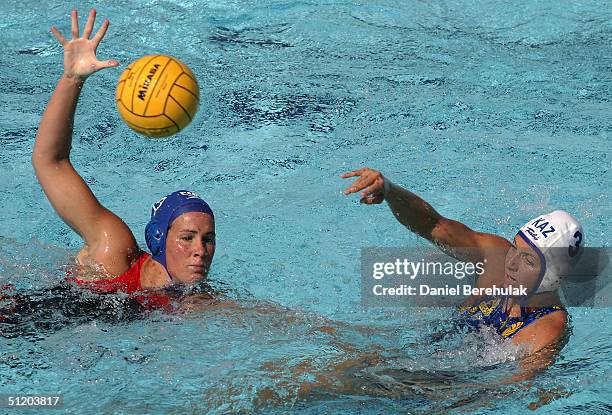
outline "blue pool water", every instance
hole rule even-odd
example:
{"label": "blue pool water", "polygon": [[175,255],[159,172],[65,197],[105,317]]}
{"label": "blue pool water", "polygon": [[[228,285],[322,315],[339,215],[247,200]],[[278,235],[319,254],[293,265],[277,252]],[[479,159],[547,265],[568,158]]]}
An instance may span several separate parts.
{"label": "blue pool water", "polygon": [[[0,393],[63,393],[66,413],[348,413],[524,413],[544,396],[557,397],[537,410],[541,413],[607,413],[612,411],[612,336],[609,309],[571,308],[572,334],[552,367],[527,383],[494,384],[516,372],[518,353],[488,334],[456,335],[435,344],[430,335],[446,324],[452,310],[363,309],[360,304],[359,254],[365,246],[420,246],[425,244],[396,223],[386,206],[366,207],[340,193],[347,184],[338,175],[366,164],[425,198],[445,216],[460,219],[472,228],[512,237],[518,226],[541,212],[565,208],[582,221],[589,246],[609,246],[610,137],[612,132],[612,9],[609,2],[533,2],[453,1],[439,2],[259,1],[221,2],[154,0],[94,2],[99,16],[111,19],[110,29],[98,52],[101,59],[116,58],[123,67],[145,53],[174,54],[191,67],[201,86],[201,108],[194,123],[177,137],[156,141],[140,138],[121,123],[114,105],[114,87],[122,69],[106,70],[88,79],[77,111],[72,161],[102,202],[126,221],[142,245],[150,205],[166,193],[185,187],[205,196],[217,213],[218,244],[210,282],[241,305],[123,319],[122,298],[110,296],[102,301],[103,312],[68,311],[70,300],[58,306],[51,294],[82,241],[56,217],[37,183],[29,160],[39,118],[61,72],[62,50],[48,31],[52,24],[69,33],[69,7],[78,6],[83,18],[91,2],[0,2],[0,192],[0,283],[50,303],[24,317],[12,333],[0,338]],[[388,360],[334,381],[339,386],[354,386],[352,391],[320,392],[300,400],[297,385],[332,366],[378,349]],[[76,302],[88,302],[87,294],[71,293]]]}

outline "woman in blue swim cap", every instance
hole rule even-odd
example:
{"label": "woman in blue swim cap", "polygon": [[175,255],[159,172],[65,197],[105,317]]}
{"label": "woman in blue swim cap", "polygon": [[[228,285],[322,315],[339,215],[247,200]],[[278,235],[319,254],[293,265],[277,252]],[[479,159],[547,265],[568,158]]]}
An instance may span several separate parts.
{"label": "woman in blue swim cap", "polygon": [[106,292],[120,290],[129,293],[181,283],[189,284],[206,278],[215,252],[215,225],[213,212],[206,202],[192,192],[181,190],[166,196],[153,206],[150,221],[146,228],[146,242],[152,254],[141,252],[130,229],[120,218],[100,204],[88,186],[74,168],[69,159],[72,137],[73,121],[79,95],[87,78],[98,70],[119,66],[116,60],[98,61],[96,51],[108,28],[109,21],[105,20],[97,32],[92,36],[97,11],[92,8],[81,36],[79,30],[77,11],[73,10],[71,16],[72,22],[71,39],[66,39],[54,26],[51,31],[64,48],[64,71],[42,116],[32,155],[32,161],[38,179],[48,199],[62,220],[83,238],[84,246],[77,255],[80,271],[72,277],[77,283],[89,285],[93,289]]}

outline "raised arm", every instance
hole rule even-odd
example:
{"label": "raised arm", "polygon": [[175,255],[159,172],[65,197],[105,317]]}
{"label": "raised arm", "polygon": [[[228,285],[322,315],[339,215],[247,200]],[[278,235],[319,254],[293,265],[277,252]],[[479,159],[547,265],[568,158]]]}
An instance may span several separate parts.
{"label": "raised arm", "polygon": [[62,220],[83,238],[85,245],[78,258],[87,258],[103,266],[109,274],[118,275],[126,270],[138,248],[132,233],[124,222],[100,204],[88,186],[73,167],[69,159],[72,139],[74,116],[81,89],[88,76],[103,68],[119,66],[116,60],[100,61],[96,59],[96,50],[107,30],[109,23],[106,19],[96,34],[89,40],[94,24],[96,12],[91,10],[81,38],[79,35],[77,12],[72,10],[72,40],[66,40],[54,26],[51,31],[64,48],[64,71],[42,117],[33,150],[32,161],[37,177],[48,199]]}
{"label": "raised arm", "polygon": [[[443,217],[428,203],[413,193],[389,181],[378,171],[368,168],[363,168],[342,174],[341,178],[359,177],[344,191],[345,195],[361,192],[360,202],[366,204],[379,204],[386,200],[396,219],[410,230],[433,243],[449,254],[461,260],[479,261],[486,255],[485,250],[489,248],[507,248],[511,245],[507,240],[496,235],[474,231],[460,222]],[[465,257],[465,253],[469,253],[469,257]],[[461,248],[469,248],[465,250]]]}

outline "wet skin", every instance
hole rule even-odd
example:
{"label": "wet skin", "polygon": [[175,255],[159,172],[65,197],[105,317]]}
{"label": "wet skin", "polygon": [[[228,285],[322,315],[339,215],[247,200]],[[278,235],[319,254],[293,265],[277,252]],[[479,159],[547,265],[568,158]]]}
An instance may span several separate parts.
{"label": "wet skin", "polygon": [[180,283],[190,284],[206,278],[212,262],[215,250],[215,224],[212,215],[199,212],[188,212],[175,219],[169,228],[166,243],[166,262],[167,268],[173,279]]}
{"label": "wet skin", "polygon": [[539,277],[541,266],[541,261],[539,256],[535,250],[521,237],[517,235],[514,239],[514,243],[507,252],[505,260],[505,273],[503,282],[505,287],[512,284],[515,288],[520,285],[524,286],[530,294],[534,292],[539,281]]}

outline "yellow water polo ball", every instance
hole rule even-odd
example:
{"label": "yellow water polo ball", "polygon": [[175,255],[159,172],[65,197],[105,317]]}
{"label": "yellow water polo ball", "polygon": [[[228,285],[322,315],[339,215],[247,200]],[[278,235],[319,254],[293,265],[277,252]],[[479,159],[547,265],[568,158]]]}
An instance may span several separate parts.
{"label": "yellow water polo ball", "polygon": [[150,137],[166,137],[174,134],[188,126],[195,116],[199,106],[199,89],[198,84],[191,70],[179,60],[171,56],[159,55],[146,55],[130,64],[120,77],[116,90],[116,102],[120,116],[130,128],[137,132]]}

